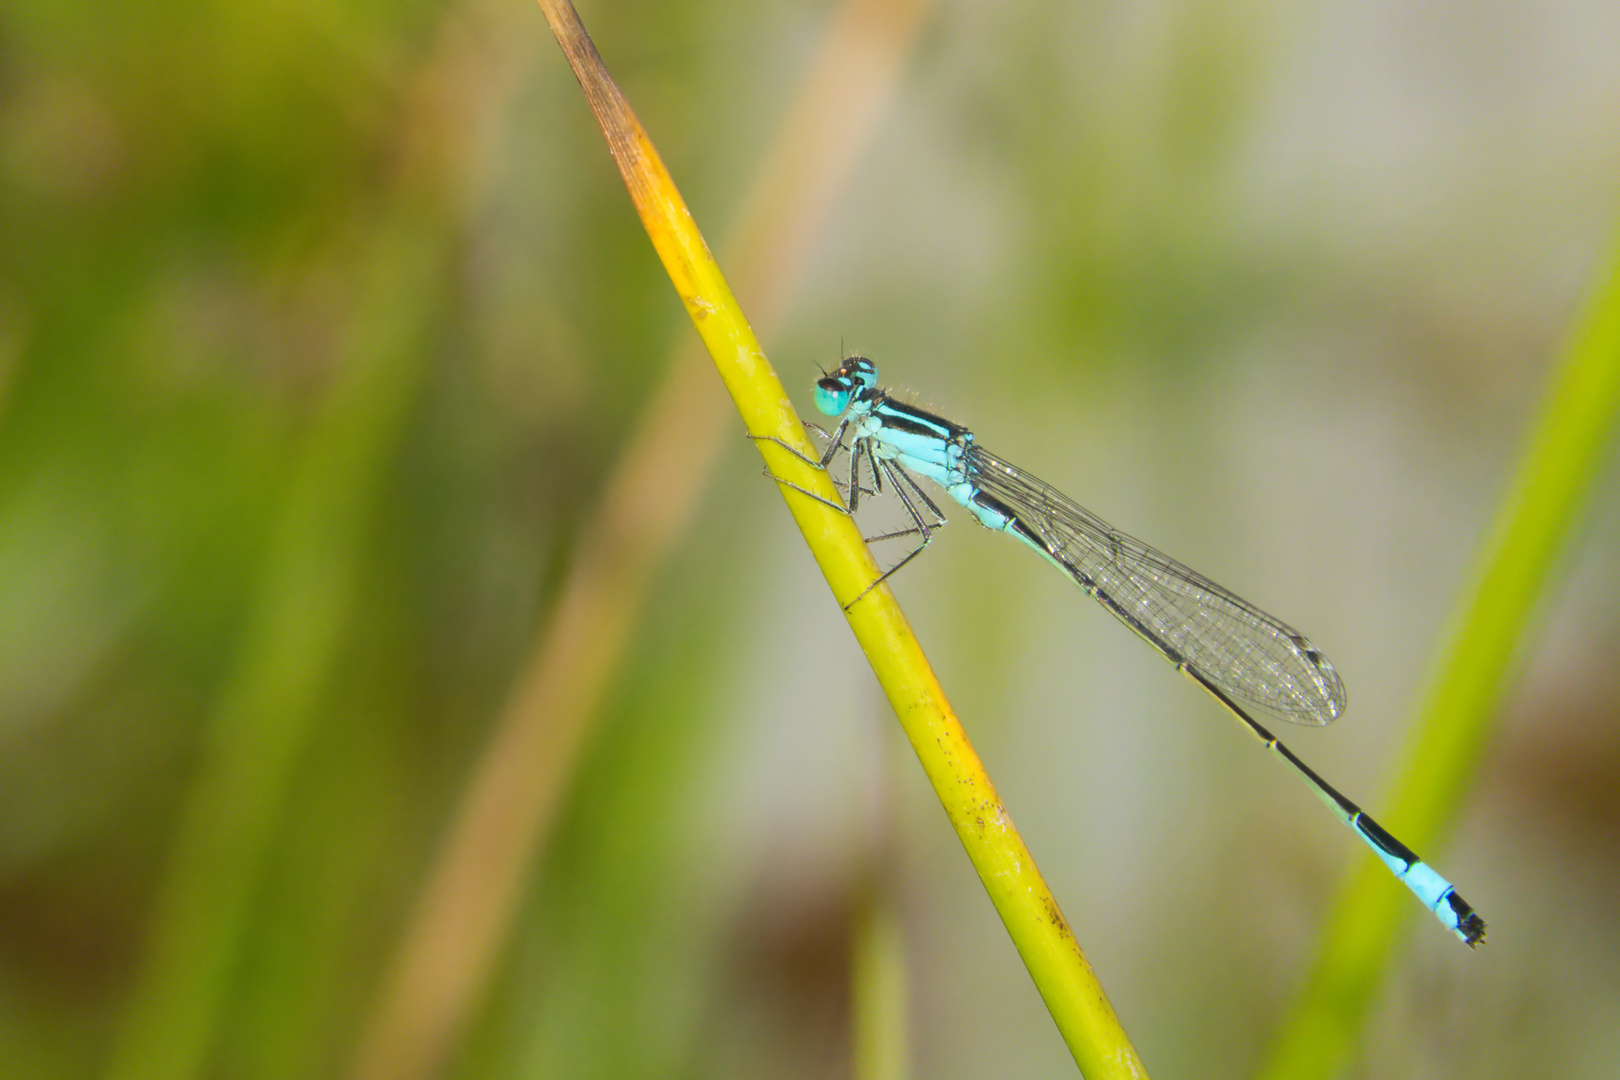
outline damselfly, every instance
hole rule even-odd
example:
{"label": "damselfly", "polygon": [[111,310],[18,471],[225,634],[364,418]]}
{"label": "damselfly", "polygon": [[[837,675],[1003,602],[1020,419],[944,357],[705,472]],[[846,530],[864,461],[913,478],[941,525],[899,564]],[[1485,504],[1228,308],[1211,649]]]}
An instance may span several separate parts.
{"label": "damselfly", "polygon": [[[1340,677],[1322,652],[1293,628],[1158,551],[1107,524],[1047,484],[978,446],[970,430],[893,398],[877,384],[877,367],[867,358],[852,356],[817,382],[814,398],[821,414],[841,418],[821,459],[806,462],[826,469],[849,437],[848,513],[857,511],[861,495],[881,492],[885,477],[909,516],[913,526],[871,540],[917,535],[918,546],[874,582],[873,587],[920,553],[947,519],[913,474],[932,480],[986,527],[1015,536],[1043,556],[1233,714],[1246,729],[1306,781],[1313,791],[1450,930],[1471,947],[1485,939],[1486,924],[1440,875],[1356,805],[1320,777],[1254,718],[1255,711],[1303,726],[1327,725],[1345,711],[1348,697]],[[863,488],[863,467],[873,487]]]}

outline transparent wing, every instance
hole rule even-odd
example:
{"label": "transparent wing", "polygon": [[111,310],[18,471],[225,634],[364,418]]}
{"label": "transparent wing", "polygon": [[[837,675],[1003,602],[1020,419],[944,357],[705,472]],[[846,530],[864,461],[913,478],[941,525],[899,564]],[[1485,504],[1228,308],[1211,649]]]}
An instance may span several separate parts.
{"label": "transparent wing", "polygon": [[1151,547],[1110,526],[1045,483],[975,445],[969,447],[965,464],[973,483],[1009,506],[1050,557],[1088,592],[1171,661],[1187,667],[1237,701],[1288,722],[1310,726],[1326,725],[1343,713],[1348,702],[1345,687],[1329,660],[1296,630]]}

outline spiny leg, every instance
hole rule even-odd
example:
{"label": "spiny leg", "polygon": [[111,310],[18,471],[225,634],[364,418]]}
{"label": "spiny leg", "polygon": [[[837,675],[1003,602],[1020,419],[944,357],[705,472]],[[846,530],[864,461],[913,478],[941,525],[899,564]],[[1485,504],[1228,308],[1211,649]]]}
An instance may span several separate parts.
{"label": "spiny leg", "polygon": [[[893,461],[873,458],[874,470],[879,468],[888,474],[894,490],[914,523],[914,527],[866,538],[867,543],[920,534],[922,541],[895,565],[881,575],[856,597],[843,606],[846,611],[871,591],[916,557],[931,542],[934,533],[947,524],[948,520],[935,503],[905,469]],[[931,511],[934,521],[927,521],[908,492],[908,488]],[[881,481],[876,484],[881,490]]]}
{"label": "spiny leg", "polygon": [[[858,440],[856,445],[850,452],[850,458],[846,481],[834,481],[838,485],[851,493],[851,507],[853,511],[862,495],[877,495],[882,493],[882,483],[875,464],[876,459],[871,457],[870,440]],[[865,487],[860,484],[860,459],[863,445],[870,462],[870,471],[873,478],[873,487]]]}
{"label": "spiny leg", "polygon": [[[849,424],[847,419],[830,435],[816,424],[805,425],[829,440],[829,445],[820,460],[811,458],[781,438],[773,435],[746,435],[750,440],[773,443],[784,449],[805,464],[817,469],[825,471],[843,444],[843,435]],[[851,514],[858,497],[858,489],[851,489],[857,493],[852,498],[851,507],[847,508],[801,486],[774,474],[767,464],[763,474],[777,483],[799,492],[828,507],[844,514]]]}
{"label": "spiny leg", "polygon": [[896,464],[894,467],[901,478],[922,501],[932,514],[935,520],[929,527],[930,531],[948,525],[948,519],[938,506],[926,492],[909,473]]}
{"label": "spiny leg", "polygon": [[[850,493],[850,507],[852,514],[858,510],[861,493],[877,495],[883,492],[882,477],[877,458],[870,438],[857,438],[851,448],[848,486]],[[873,487],[869,489],[860,487],[860,471],[863,453],[873,480]]]}
{"label": "spiny leg", "polygon": [[811,458],[778,436],[747,434],[748,438],[755,441],[771,442],[781,447],[806,464],[819,469],[825,470],[843,444],[843,436],[851,420],[845,419],[831,435],[818,425],[812,423],[803,425],[828,440],[828,446],[820,459]]}

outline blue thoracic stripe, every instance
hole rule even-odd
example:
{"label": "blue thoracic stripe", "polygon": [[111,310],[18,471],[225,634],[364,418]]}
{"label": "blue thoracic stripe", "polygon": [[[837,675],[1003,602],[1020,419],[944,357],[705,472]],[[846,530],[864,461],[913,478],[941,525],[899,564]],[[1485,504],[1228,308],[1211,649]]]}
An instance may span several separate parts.
{"label": "blue thoracic stripe", "polygon": [[[978,447],[970,430],[936,415],[892,400],[877,384],[877,368],[871,361],[855,355],[816,383],[815,404],[823,414],[843,418],[821,464],[829,462],[847,432],[850,436],[850,508],[856,507],[861,493],[860,462],[865,458],[880,489],[885,474],[913,520],[921,544],[877,581],[882,581],[923,549],[945,520],[911,474],[919,473],[938,484],[984,526],[1013,535],[1041,554],[1220,703],[1276,757],[1295,770],[1314,792],[1451,931],[1472,947],[1485,940],[1486,924],[1442,876],[1315,772],[1256,720],[1247,706],[1291,722],[1320,726],[1342,714],[1346,700],[1342,681],[1324,655],[1295,630],[1150,547],[1120,533],[1043,482]],[[936,516],[924,517],[916,497]]]}
{"label": "blue thoracic stripe", "polygon": [[970,434],[968,430],[943,418],[911,406],[884,399],[872,409],[872,414],[880,419],[883,427],[910,434],[925,435],[948,441]]}

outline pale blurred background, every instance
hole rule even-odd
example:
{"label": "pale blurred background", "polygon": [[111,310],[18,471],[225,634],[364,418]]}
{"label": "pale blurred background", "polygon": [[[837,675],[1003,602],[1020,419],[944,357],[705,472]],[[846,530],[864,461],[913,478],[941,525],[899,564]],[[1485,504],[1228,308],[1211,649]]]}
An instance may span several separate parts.
{"label": "pale blurred background", "polygon": [[[262,826],[269,865],[252,885],[200,1076],[342,1077],[439,839],[576,553],[576,536],[677,345],[693,335],[538,10],[483,1],[466,40],[454,4],[105,5],[15,0],[0,17],[0,1073],[33,1079],[100,1075],[131,997],[189,789],[230,702],[288,692],[309,725],[284,744],[289,783]],[[1299,626],[1335,660],[1351,692],[1341,723],[1288,740],[1310,764],[1378,814],[1430,662],[1568,331],[1604,262],[1620,193],[1620,6],[1604,2],[1103,3],[941,4],[927,14],[895,99],[820,234],[769,354],[804,411],[816,370],[857,349],[921,401],[1100,514]],[[691,528],[656,574],[493,978],[442,1075],[458,1078],[847,1076],[849,935],[875,862],[887,865],[909,961],[915,1075],[942,1078],[1072,1076],[1072,1063],[739,423],[731,425]],[[898,595],[1148,1067],[1161,1076],[1240,1077],[1254,1072],[1317,946],[1322,911],[1365,850],[1224,715],[1038,558],[956,515],[957,523],[894,581]],[[1497,732],[1447,847],[1425,852],[1491,923],[1489,945],[1471,954],[1417,909],[1352,1076],[1447,1077],[1613,1076],[1620,1068],[1620,569],[1614,448],[1519,660]],[[831,3],[595,3],[580,11],[703,226],[717,244],[834,9]],[[285,608],[280,631],[301,650],[247,661],[265,648],[250,611]],[[346,357],[384,355],[381,397]],[[476,118],[434,126],[444,99]]]}

